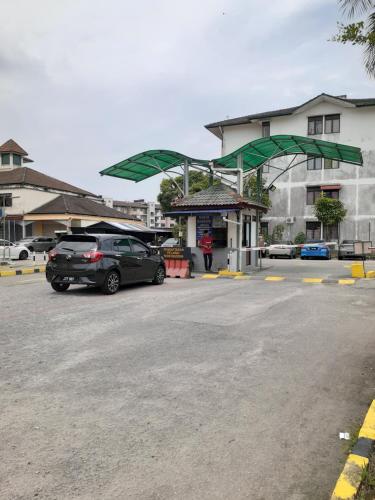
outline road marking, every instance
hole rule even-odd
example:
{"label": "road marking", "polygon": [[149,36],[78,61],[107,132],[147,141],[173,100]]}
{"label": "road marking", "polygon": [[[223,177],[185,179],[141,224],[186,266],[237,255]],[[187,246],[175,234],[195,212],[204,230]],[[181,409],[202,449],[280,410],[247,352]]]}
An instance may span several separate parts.
{"label": "road marking", "polygon": [[277,276],[267,276],[265,279],[265,281],[281,281],[285,280],[285,277]]}
{"label": "road marking", "polygon": [[353,279],[339,279],[338,282],[340,285],[350,285],[355,284],[355,280]]}
{"label": "road marking", "polygon": [[241,275],[239,276],[235,276],[234,279],[237,280],[249,280],[252,278],[249,276],[245,275]]}
{"label": "road marking", "polygon": [[216,279],[220,276],[217,274],[204,274],[203,276],[202,274],[202,279]]}
{"label": "road marking", "polygon": [[10,282],[5,283],[5,281],[3,286],[9,287],[10,286],[18,286],[26,284],[36,283],[41,282],[45,282],[46,280],[42,278],[43,279],[31,279],[25,280],[9,283]]}
{"label": "road marking", "polygon": [[322,283],[323,279],[321,278],[303,278],[303,280],[302,281],[306,283]]}

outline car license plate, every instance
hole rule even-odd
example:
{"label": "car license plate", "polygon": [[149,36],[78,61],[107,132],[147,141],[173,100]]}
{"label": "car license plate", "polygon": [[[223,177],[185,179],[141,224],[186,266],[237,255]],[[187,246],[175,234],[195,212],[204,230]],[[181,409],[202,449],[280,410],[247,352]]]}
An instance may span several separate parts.
{"label": "car license plate", "polygon": [[318,249],[315,247],[311,247],[310,250],[316,251]]}
{"label": "car license plate", "polygon": [[71,282],[75,281],[75,277],[71,277],[65,276],[64,278],[63,276],[63,281],[66,281]]}

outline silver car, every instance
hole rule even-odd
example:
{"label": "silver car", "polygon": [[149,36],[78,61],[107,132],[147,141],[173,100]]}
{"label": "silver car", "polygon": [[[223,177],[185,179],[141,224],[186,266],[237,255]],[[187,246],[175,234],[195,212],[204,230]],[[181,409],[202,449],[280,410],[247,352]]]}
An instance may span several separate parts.
{"label": "silver car", "polygon": [[293,241],[281,241],[274,244],[271,244],[268,248],[268,250],[269,258],[286,257],[290,259],[295,258],[296,258],[296,249],[293,245]]}
{"label": "silver car", "polygon": [[46,251],[47,252],[53,249],[56,245],[56,239],[52,237],[42,236],[30,236],[32,237],[27,237],[16,243],[19,245],[22,245],[28,248],[29,252],[42,252]]}

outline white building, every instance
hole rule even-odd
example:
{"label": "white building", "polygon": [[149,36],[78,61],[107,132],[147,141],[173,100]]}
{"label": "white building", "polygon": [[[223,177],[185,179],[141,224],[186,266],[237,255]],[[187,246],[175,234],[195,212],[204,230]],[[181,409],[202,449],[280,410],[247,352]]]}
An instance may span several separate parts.
{"label": "white building", "polygon": [[[322,230],[319,223],[313,214],[314,200],[323,192],[328,196],[338,198],[344,203],[347,213],[345,220],[340,224],[340,228],[331,228],[330,235],[335,239],[354,239],[375,240],[375,98],[352,99],[345,96],[333,96],[322,94],[298,106],[243,116],[206,125],[206,128],[220,139],[222,144],[221,152],[223,156],[232,152],[249,142],[266,136],[284,134],[304,136],[360,147],[363,153],[364,167],[313,158],[281,175],[275,183],[277,189],[270,193],[272,208],[262,220],[263,232],[271,232],[276,223],[285,225],[285,237],[293,239],[298,232],[304,232],[309,239],[320,238]],[[272,167],[265,167],[263,172],[266,180],[266,185],[270,185],[280,171]],[[286,165],[290,160],[290,156],[271,163],[276,166]],[[299,156],[296,161],[302,161]]]}
{"label": "white building", "polygon": [[174,225],[174,220],[169,217],[165,217],[162,212],[160,204],[153,202],[148,202],[143,199],[140,199],[132,201],[123,201],[113,200],[109,198],[105,198],[105,204],[125,214],[139,218],[145,224],[150,228],[172,228]]}

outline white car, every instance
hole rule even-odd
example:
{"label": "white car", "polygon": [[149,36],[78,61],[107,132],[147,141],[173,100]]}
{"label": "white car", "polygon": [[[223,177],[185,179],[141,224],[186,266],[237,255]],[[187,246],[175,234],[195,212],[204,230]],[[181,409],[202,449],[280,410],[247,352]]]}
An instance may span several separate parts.
{"label": "white car", "polygon": [[22,245],[18,245],[7,240],[0,239],[0,260],[5,259],[24,260],[28,259],[29,255],[29,251],[26,246]]}
{"label": "white car", "polygon": [[281,256],[289,258],[289,259],[296,258],[296,249],[291,241],[280,241],[280,242],[273,244],[268,247],[268,250],[269,258],[276,258]]}

